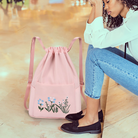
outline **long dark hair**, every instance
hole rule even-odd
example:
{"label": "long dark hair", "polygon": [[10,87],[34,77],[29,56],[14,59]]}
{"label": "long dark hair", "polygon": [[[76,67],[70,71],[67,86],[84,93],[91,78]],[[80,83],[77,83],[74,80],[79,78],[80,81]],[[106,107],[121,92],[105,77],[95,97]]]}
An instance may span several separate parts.
{"label": "long dark hair", "polygon": [[[123,20],[123,18],[120,14],[116,17],[113,17],[109,15],[108,14],[106,9],[105,11],[103,7],[103,21],[105,25],[106,23],[106,27],[110,28],[114,28],[118,27],[122,24]],[[138,9],[138,0],[121,0],[122,2],[122,4],[126,4],[127,7],[133,10],[137,11]]]}

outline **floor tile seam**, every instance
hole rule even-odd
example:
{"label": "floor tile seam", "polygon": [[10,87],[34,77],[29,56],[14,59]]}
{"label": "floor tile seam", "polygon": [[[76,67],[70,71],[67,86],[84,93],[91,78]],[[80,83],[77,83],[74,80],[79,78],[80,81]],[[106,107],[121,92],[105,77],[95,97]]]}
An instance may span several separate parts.
{"label": "floor tile seam", "polygon": [[138,113],[138,111],[137,111],[134,113],[130,114],[122,119],[119,120],[103,128],[105,129],[121,121],[137,113]]}

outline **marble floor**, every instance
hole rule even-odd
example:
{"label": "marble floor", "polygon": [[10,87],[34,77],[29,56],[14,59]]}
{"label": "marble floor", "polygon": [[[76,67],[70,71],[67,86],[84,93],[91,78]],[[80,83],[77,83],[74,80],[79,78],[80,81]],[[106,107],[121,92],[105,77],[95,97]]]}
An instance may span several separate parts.
{"label": "marble floor", "polygon": [[[98,135],[86,134],[77,135],[69,134],[65,133],[60,130],[60,126],[68,121],[64,119],[39,119],[31,118],[28,113],[23,106],[26,89],[28,78],[30,55],[31,41],[34,36],[40,37],[44,44],[46,48],[53,46],[61,46],[68,47],[71,41],[75,37],[81,37],[83,41],[83,75],[85,72],[85,63],[88,45],[84,41],[83,35],[85,28],[86,21],[88,17],[91,10],[91,6],[83,0],[77,1],[79,0],[60,0],[56,3],[57,0],[25,0],[25,4],[19,3],[8,4],[3,0],[3,4],[0,4],[0,64],[0,127],[0,138],[72,138],[81,138],[85,137],[90,138],[113,138],[118,136],[120,138],[137,138],[138,136],[137,131],[138,127],[138,116],[137,118],[138,110],[137,105],[138,101],[137,97],[133,96],[130,92],[125,93],[125,90],[112,81],[109,77],[105,75],[101,98],[101,106],[105,115],[105,120],[102,124],[102,133]],[[79,71],[79,44],[77,40],[73,46],[71,52],[70,50],[69,55],[74,65],[78,74]],[[45,55],[45,52],[40,45],[38,41],[36,41],[35,54],[34,67],[34,71],[44,55]],[[82,110],[86,107],[82,98]],[[118,93],[122,96],[119,100],[118,98]],[[119,106],[119,104],[122,100],[122,106]],[[112,90],[115,93],[111,93]],[[127,120],[124,122],[125,118]],[[123,112],[125,108],[125,112]]]}

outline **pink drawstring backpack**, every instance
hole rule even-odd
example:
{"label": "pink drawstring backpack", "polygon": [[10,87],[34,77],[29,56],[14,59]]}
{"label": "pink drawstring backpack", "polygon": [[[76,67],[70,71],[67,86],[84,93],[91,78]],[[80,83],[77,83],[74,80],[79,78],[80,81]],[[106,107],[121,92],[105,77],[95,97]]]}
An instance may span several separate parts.
{"label": "pink drawstring backpack", "polygon": [[[30,65],[29,72],[28,83],[24,100],[24,104],[25,108],[29,111],[29,115],[32,117],[37,118],[49,118],[54,119],[63,118],[68,114],[79,112],[81,109],[81,93],[86,103],[86,99],[83,93],[83,84],[84,86],[83,80],[82,59],[82,42],[81,38],[77,37],[73,39],[68,49],[65,47],[50,47],[46,49],[43,44],[40,38],[35,36],[32,40],[31,48]],[[73,64],[68,54],[73,44],[78,38],[79,40],[80,49],[79,56],[79,79]],[[39,64],[33,77],[34,52],[35,46],[35,42],[36,38],[38,39],[41,45],[46,52],[45,56],[43,58]],[[30,92],[29,106],[29,110],[26,105],[26,104],[29,94]]]}

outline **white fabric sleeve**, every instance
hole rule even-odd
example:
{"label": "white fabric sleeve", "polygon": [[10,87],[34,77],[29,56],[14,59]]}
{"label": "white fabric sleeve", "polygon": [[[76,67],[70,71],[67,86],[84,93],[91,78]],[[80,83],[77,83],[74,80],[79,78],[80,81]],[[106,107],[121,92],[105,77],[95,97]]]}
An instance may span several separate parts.
{"label": "white fabric sleeve", "polygon": [[115,30],[109,31],[108,29],[104,28],[103,22],[103,18],[102,16],[95,18],[93,22],[90,24],[89,25],[86,21],[86,28],[84,32],[84,39],[86,43],[91,44],[96,48],[117,47],[115,46],[117,46],[125,44],[125,43],[134,39],[138,38],[138,24],[137,26],[138,18],[138,14],[135,18],[135,16],[133,16],[125,23],[119,27],[114,29]]}

